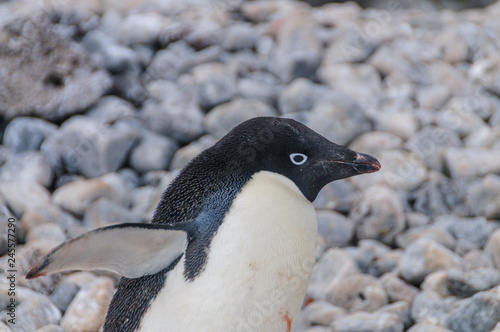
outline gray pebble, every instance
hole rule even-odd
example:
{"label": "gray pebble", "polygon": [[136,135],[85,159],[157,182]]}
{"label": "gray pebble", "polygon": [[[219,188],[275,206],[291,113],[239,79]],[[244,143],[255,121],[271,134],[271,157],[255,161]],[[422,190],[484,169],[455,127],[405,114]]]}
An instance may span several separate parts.
{"label": "gray pebble", "polygon": [[31,150],[38,150],[41,144],[46,137],[57,130],[57,126],[47,121],[41,119],[29,117],[15,117],[7,126],[3,135],[3,145],[13,151],[20,152]]}
{"label": "gray pebble", "polygon": [[325,290],[328,289],[333,280],[337,278],[341,278],[355,274],[360,272],[356,262],[347,254],[342,250],[335,248],[331,248],[326,251],[314,266],[308,287],[307,294],[309,296],[315,300],[326,300],[326,294]]}
{"label": "gray pebble", "polygon": [[404,331],[404,323],[398,315],[393,313],[377,313],[357,312],[336,320],[332,325],[334,332],[400,332]]}
{"label": "gray pebble", "polygon": [[196,92],[196,98],[201,108],[206,109],[210,109],[218,105],[228,101],[234,96],[236,85],[236,77],[234,72],[229,68],[219,63],[207,63],[196,66],[193,70],[193,74],[197,83]]}
{"label": "gray pebble", "polygon": [[155,80],[167,79],[170,80],[175,80],[183,73],[187,72],[191,67],[195,65],[195,51],[184,41],[182,40],[171,44],[166,48],[155,53],[144,75],[144,81],[149,82]]}
{"label": "gray pebble", "polygon": [[419,289],[405,282],[399,278],[393,273],[386,273],[379,279],[386,292],[388,296],[390,302],[405,301],[412,304],[414,298],[419,293]]}
{"label": "gray pebble", "polygon": [[374,186],[367,189],[360,198],[354,205],[349,216],[356,224],[356,233],[358,239],[376,239],[390,245],[393,243],[395,236],[405,228],[405,217],[403,209],[403,203],[400,196],[390,189],[384,186]]}
{"label": "gray pebble", "polygon": [[390,272],[397,271],[403,252],[402,250],[396,249],[386,254],[381,257],[376,257],[369,265],[366,272],[376,277],[379,277],[384,274]]}
{"label": "gray pebble", "polygon": [[485,253],[490,256],[495,265],[497,269],[500,269],[500,229],[496,229],[490,236],[488,240],[484,249]]}
{"label": "gray pebble", "polygon": [[279,110],[284,114],[294,113],[302,111],[311,110],[315,104],[317,102],[322,99],[327,99],[332,92],[327,88],[319,84],[315,84],[310,80],[306,78],[297,78],[288,84],[281,92],[278,99]]}
{"label": "gray pebble", "polygon": [[488,174],[500,173],[500,154],[494,152],[488,149],[480,148],[464,148],[460,149],[456,148],[451,148],[446,151],[445,156],[446,165],[452,178],[475,177],[482,177]]}
{"label": "gray pebble", "polygon": [[140,141],[132,150],[130,156],[130,164],[137,172],[141,173],[153,170],[162,170],[167,169],[173,156],[173,155],[178,148],[178,144],[172,139],[168,137],[154,133],[144,132]]}
{"label": "gray pebble", "polygon": [[375,129],[376,130],[390,133],[404,140],[408,140],[410,138],[415,135],[419,128],[419,124],[417,118],[412,111],[400,111],[396,112],[380,112],[374,117]]}
{"label": "gray pebble", "polygon": [[393,134],[387,132],[377,131],[373,131],[362,134],[349,144],[349,147],[354,150],[371,155],[376,156],[382,151],[387,150],[398,149],[402,147],[403,140],[399,137]]}
{"label": "gray pebble", "polygon": [[471,185],[467,192],[466,201],[466,205],[471,215],[480,216],[484,216],[490,219],[495,219],[500,218],[500,202],[497,197],[500,197],[500,176],[493,174],[488,174],[477,182]]}
{"label": "gray pebble", "polygon": [[444,326],[449,312],[451,308],[438,293],[429,290],[425,290],[417,295],[414,300],[412,305],[411,312],[412,319],[416,322],[437,322]]}
{"label": "gray pebble", "polygon": [[346,213],[350,211],[353,204],[359,197],[360,193],[354,186],[351,182],[347,181],[335,181],[328,184],[322,189],[313,203],[317,210],[335,210],[339,212]]}
{"label": "gray pebble", "polygon": [[218,138],[221,138],[237,125],[246,120],[260,116],[276,116],[277,112],[269,105],[258,100],[233,99],[234,100],[216,107],[207,114],[203,120],[204,127],[208,133]]}
{"label": "gray pebble", "polygon": [[452,310],[446,322],[446,327],[456,332],[468,332],[472,331],[479,332],[486,332],[491,331],[500,319],[500,298],[498,291],[481,292],[476,294],[471,298],[463,300]]}
{"label": "gray pebble", "polygon": [[217,140],[214,136],[208,135],[204,135],[197,140],[192,142],[189,144],[180,148],[174,154],[170,166],[170,170],[181,169],[190,161],[200,153],[215,144]]}
{"label": "gray pebble", "polygon": [[248,24],[235,24],[224,30],[224,38],[222,42],[222,46],[229,51],[235,51],[247,48],[250,49],[254,48],[256,45],[260,35],[259,31],[255,28]]}
{"label": "gray pebble", "polygon": [[447,85],[438,83],[428,86],[423,87],[418,90],[416,97],[417,102],[422,108],[435,110],[439,110],[444,104],[450,96],[451,92],[449,87]]}
{"label": "gray pebble", "polygon": [[17,317],[23,317],[17,320],[15,325],[9,325],[13,332],[30,332],[49,324],[58,324],[61,319],[61,312],[45,295],[37,294],[29,299],[24,300],[16,309],[16,313]]}
{"label": "gray pebble", "polygon": [[349,311],[365,311],[372,312],[382,307],[388,303],[388,300],[386,292],[377,279],[372,276],[364,274],[354,274],[340,278],[336,278],[327,289],[327,297],[328,301]]}
{"label": "gray pebble", "polygon": [[57,325],[53,324],[50,324],[36,330],[35,332],[65,332],[64,329]]}
{"label": "gray pebble", "polygon": [[310,304],[306,306],[303,312],[303,321],[308,325],[318,325],[329,326],[337,319],[347,314],[346,310],[342,308],[325,301],[315,301]]}
{"label": "gray pebble", "polygon": [[169,136],[182,143],[187,143],[202,135],[203,131],[202,123],[203,119],[203,114],[196,101],[194,82],[187,77],[185,80],[181,80],[177,83],[164,80],[153,81],[147,85],[147,89],[151,97],[145,102],[139,116],[151,130]]}
{"label": "gray pebble", "polygon": [[443,246],[429,239],[421,238],[411,243],[406,250],[400,262],[400,269],[402,278],[413,284],[420,284],[429,273],[442,269],[445,269],[462,266],[463,262],[461,258]]}
{"label": "gray pebble", "polygon": [[105,124],[102,120],[94,118],[79,116],[75,116],[65,122],[58,131],[48,137],[44,142],[41,149],[51,164],[56,173],[61,173],[64,167],[71,173],[78,172],[87,177],[96,177],[111,172],[115,171],[122,165],[126,158],[128,152],[139,137],[139,131],[133,127],[118,126]]}
{"label": "gray pebble", "polygon": [[170,23],[166,17],[156,12],[148,12],[144,13],[130,14],[120,20],[118,29],[120,38],[120,41],[127,45],[140,44],[152,44],[157,41],[160,34],[163,29],[167,28],[169,23]]}
{"label": "gray pebble", "polygon": [[482,248],[485,244],[491,231],[491,229],[485,217],[467,218],[460,218],[449,215],[441,216],[435,219],[434,224],[436,228],[441,226],[448,230],[457,240],[466,240],[472,244],[474,248]]}
{"label": "gray pebble", "polygon": [[135,115],[135,109],[132,104],[125,100],[121,98],[114,96],[105,96],[100,99],[95,106],[86,113],[86,115],[93,117],[99,118],[105,121],[105,123],[113,123],[117,121],[122,119],[131,117]]}
{"label": "gray pebble", "polygon": [[64,313],[79,290],[79,287],[74,283],[67,281],[63,281],[62,283],[58,284],[55,290],[51,293],[49,297],[52,302]]}
{"label": "gray pebble", "polygon": [[463,257],[464,262],[467,269],[474,270],[480,268],[494,268],[494,264],[491,258],[485,251],[477,249],[472,249],[467,252]]}
{"label": "gray pebble", "polygon": [[11,210],[16,216],[21,216],[25,210],[39,210],[45,208],[50,203],[50,194],[46,188],[35,182],[29,181],[5,181],[0,183],[0,193]]}
{"label": "gray pebble", "polygon": [[93,202],[86,208],[82,222],[82,226],[89,230],[108,226],[119,223],[136,222],[141,222],[142,220],[141,215],[134,213],[119,203],[107,197],[102,197]]}
{"label": "gray pebble", "polygon": [[93,282],[79,291],[67,309],[61,321],[61,327],[66,330],[93,331],[97,331],[104,322],[105,316],[114,291],[113,283],[112,279],[105,277],[97,277]]}
{"label": "gray pebble", "polygon": [[7,162],[0,167],[0,181],[27,181],[36,182],[46,187],[50,187],[53,179],[53,173],[49,163],[44,156],[44,155],[37,151],[27,151],[14,155],[6,161]]}
{"label": "gray pebble", "polygon": [[318,227],[318,231],[321,242],[320,242],[325,248],[346,246],[350,244],[354,231],[354,222],[340,214],[332,211],[317,211]]}
{"label": "gray pebble", "polygon": [[378,310],[377,313],[392,313],[398,315],[403,323],[406,330],[409,326],[411,326],[413,322],[411,318],[410,311],[410,303],[409,303],[405,301],[399,301],[387,305]]}
{"label": "gray pebble", "polygon": [[62,242],[66,240],[66,236],[63,231],[61,227],[57,224],[53,223],[44,223],[42,224],[37,224],[30,228],[26,235],[26,241],[28,242],[33,241],[39,239],[47,239],[59,242]]}
{"label": "gray pebble", "polygon": [[451,269],[447,271],[447,275],[448,287],[452,295],[464,298],[473,296],[476,293],[490,289],[500,284],[500,271],[494,269],[480,268],[473,270],[466,271],[455,269]]}
{"label": "gray pebble", "polygon": [[442,326],[438,325],[434,323],[425,321],[425,322],[414,324],[411,328],[406,331],[409,332],[454,332]]}

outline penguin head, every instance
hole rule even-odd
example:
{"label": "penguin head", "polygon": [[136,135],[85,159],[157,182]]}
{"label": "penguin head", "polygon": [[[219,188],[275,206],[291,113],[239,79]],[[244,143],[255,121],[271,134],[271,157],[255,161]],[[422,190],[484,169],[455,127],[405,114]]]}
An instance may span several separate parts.
{"label": "penguin head", "polygon": [[226,147],[225,151],[230,151],[230,163],[235,171],[245,169],[253,174],[263,170],[278,173],[287,177],[294,182],[308,200],[312,202],[324,186],[333,181],[356,175],[375,172],[379,170],[381,166],[377,159],[371,156],[356,152],[343,146],[335,144],[306,126],[292,119],[265,117],[258,117],[244,122],[236,127],[218,143]]}

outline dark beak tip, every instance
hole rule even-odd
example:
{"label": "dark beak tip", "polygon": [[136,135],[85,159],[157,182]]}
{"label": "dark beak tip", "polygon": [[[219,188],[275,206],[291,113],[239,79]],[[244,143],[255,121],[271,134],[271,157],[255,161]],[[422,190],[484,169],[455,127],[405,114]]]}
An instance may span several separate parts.
{"label": "dark beak tip", "polygon": [[379,161],[375,158],[369,155],[358,153],[358,155],[354,163],[359,166],[357,167],[356,167],[360,173],[364,174],[367,173],[373,173],[378,171],[381,169],[381,165]]}

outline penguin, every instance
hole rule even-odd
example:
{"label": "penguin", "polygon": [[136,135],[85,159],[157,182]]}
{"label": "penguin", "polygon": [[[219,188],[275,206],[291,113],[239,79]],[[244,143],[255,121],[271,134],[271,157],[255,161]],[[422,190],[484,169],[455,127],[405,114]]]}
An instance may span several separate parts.
{"label": "penguin", "polygon": [[315,258],[317,234],[317,222],[313,202],[321,189],[330,182],[352,176],[379,171],[381,165],[374,157],[354,151],[334,143],[302,124],[291,119],[268,117],[257,117],[241,123],[214,145],[189,162],[164,192],[150,223],[125,223],[97,229],[64,242],[49,253],[28,272],[27,278],[69,270],[109,270],[122,276],[108,310],[103,328],[104,332],[213,331],[264,331],[289,332],[293,330],[304,299]]}

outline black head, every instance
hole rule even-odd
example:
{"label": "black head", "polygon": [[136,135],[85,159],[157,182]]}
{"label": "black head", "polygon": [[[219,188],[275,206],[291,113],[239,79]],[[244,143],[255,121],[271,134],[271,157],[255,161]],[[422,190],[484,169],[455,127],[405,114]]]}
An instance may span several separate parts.
{"label": "black head", "polygon": [[291,179],[298,187],[309,201],[313,201],[321,189],[330,182],[359,174],[375,172],[381,168],[380,163],[373,157],[359,153],[331,142],[319,134],[295,120],[269,117],[259,117],[247,121],[237,126],[214,146],[219,152],[223,151],[229,155],[228,171],[235,172],[248,172],[252,174],[264,170],[279,173]]}

